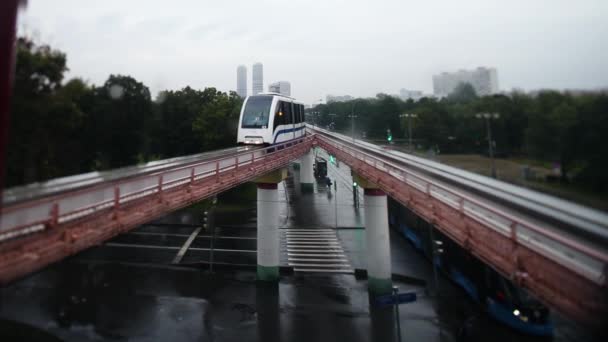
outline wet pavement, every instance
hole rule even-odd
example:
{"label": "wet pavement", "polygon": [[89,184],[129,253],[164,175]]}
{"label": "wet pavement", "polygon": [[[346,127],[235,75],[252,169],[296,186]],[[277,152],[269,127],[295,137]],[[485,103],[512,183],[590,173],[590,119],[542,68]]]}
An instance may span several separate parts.
{"label": "wet pavement", "polygon": [[[298,170],[291,169],[291,177],[280,185],[281,261],[284,271],[279,283],[274,286],[255,282],[256,246],[256,200],[242,201],[237,205],[220,201],[215,217],[215,230],[200,229],[178,264],[173,264],[180,250],[201,224],[203,209],[196,207],[179,211],[159,220],[142,226],[0,290],[0,340],[73,341],[125,340],[134,341],[166,340],[187,341],[394,341],[396,335],[393,309],[370,309],[365,279],[356,274],[290,272],[289,246],[305,232],[319,235],[330,234],[340,248],[339,255],[354,270],[366,270],[365,235],[363,227],[363,194],[359,188],[361,207],[354,208],[351,173],[345,165],[329,165],[329,177],[338,184],[330,190],[324,184],[316,184],[312,194],[299,193]],[[403,341],[522,341],[535,339],[515,332],[493,321],[459,289],[443,277],[439,277],[439,295],[430,295],[436,287],[430,263],[400,236],[391,231],[391,255],[395,284],[403,292],[410,291],[418,293],[418,300],[398,307]],[[580,335],[570,334],[569,324],[557,331],[556,341],[576,340]],[[214,272],[208,271],[212,260]]]}

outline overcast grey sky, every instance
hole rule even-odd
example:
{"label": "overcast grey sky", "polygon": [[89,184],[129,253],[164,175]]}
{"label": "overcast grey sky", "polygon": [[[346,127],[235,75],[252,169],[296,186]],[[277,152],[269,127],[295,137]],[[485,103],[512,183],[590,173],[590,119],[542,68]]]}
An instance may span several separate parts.
{"label": "overcast grey sky", "polygon": [[240,63],[248,66],[248,88],[251,93],[251,64],[258,61],[264,64],[264,89],[271,81],[288,80],[292,85],[292,95],[308,103],[324,99],[326,94],[362,96],[372,96],[379,92],[396,93],[402,88],[432,92],[432,75],[439,72],[482,66],[497,67],[500,90],[551,88],[596,88],[608,86],[608,0],[374,0],[269,0],[103,0],[30,0],[27,9],[20,14],[19,29],[67,53],[70,76],[78,76],[100,85],[111,73],[131,75],[149,86],[153,94],[164,89],[178,89],[188,85],[198,88],[213,86],[225,91],[236,89],[236,68]]}

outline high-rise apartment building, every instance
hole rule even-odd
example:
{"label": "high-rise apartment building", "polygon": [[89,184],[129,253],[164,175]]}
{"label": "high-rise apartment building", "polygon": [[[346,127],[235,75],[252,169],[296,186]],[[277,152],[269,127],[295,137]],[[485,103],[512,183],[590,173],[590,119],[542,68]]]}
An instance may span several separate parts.
{"label": "high-rise apartment building", "polygon": [[247,70],[246,66],[242,65],[241,65],[237,67],[237,88],[236,90],[238,95],[243,98],[247,97]]}
{"label": "high-rise apartment building", "polygon": [[253,64],[252,71],[252,94],[255,95],[259,94],[259,93],[263,92],[263,64],[258,62],[258,63]]}
{"label": "high-rise apartment building", "polygon": [[444,97],[448,95],[461,83],[468,83],[472,85],[478,95],[482,96],[494,94],[498,92],[498,83],[497,72],[495,68],[479,67],[473,70],[460,70],[452,73],[446,72],[433,76],[433,85],[434,95],[440,97]]}
{"label": "high-rise apartment building", "polygon": [[290,96],[291,96],[291,87],[290,82],[286,81],[277,81],[279,82],[271,83],[268,87],[268,91],[270,92],[279,93],[283,95]]}

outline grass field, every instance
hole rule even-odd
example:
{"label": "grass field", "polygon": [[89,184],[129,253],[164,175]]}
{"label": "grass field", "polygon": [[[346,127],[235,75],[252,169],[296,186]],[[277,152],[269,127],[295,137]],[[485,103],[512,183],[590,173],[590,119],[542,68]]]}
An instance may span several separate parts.
{"label": "grass field", "polygon": [[[552,170],[543,163],[518,159],[496,159],[497,178],[507,182],[549,194],[584,205],[605,211],[608,211],[608,198],[599,195],[569,184],[550,183],[543,181],[546,175],[552,174]],[[435,160],[445,164],[483,175],[490,176],[491,164],[490,159],[486,157],[478,155],[467,154],[465,155],[439,155],[434,157]],[[536,180],[525,180],[522,175],[522,167],[527,166],[536,174]]]}

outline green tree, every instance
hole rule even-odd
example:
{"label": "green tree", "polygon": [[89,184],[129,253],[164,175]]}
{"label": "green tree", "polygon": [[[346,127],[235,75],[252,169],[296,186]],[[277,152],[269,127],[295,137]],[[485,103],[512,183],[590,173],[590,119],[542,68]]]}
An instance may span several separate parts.
{"label": "green tree", "polygon": [[238,95],[234,92],[228,94],[218,91],[214,88],[206,88],[202,93],[205,103],[202,109],[197,116],[192,124],[192,131],[199,140],[202,149],[213,149],[235,145],[236,139],[236,134],[238,127],[238,121],[240,109],[242,101]]}
{"label": "green tree", "polygon": [[581,163],[581,171],[575,177],[576,182],[583,185],[596,192],[608,193],[608,152],[608,141],[606,138],[606,132],[608,132],[608,94],[585,94],[576,99],[577,106],[579,111],[580,127],[576,135],[576,139],[579,143],[577,152]]}
{"label": "green tree", "polygon": [[162,145],[160,151],[163,156],[171,157],[196,153],[201,151],[202,148],[199,137],[193,134],[193,123],[203,110],[205,103],[208,99],[203,96],[203,92],[187,87],[177,91],[166,91],[161,94],[158,106],[160,114]]}
{"label": "green tree", "polygon": [[57,103],[54,96],[61,85],[65,70],[67,71],[65,54],[59,51],[51,49],[48,45],[37,45],[27,38],[19,38],[16,43],[16,64],[14,86],[14,95],[12,100],[11,121],[7,159],[7,186],[43,180],[58,174],[59,170],[54,166],[56,157],[62,153],[56,142],[60,135],[71,133],[75,128],[74,118],[80,114],[66,101]]}
{"label": "green tree", "polygon": [[90,139],[95,139],[97,168],[101,169],[112,168],[135,164],[142,160],[142,151],[145,146],[146,138],[146,120],[152,120],[152,106],[149,89],[142,83],[129,76],[111,75],[104,85],[95,89],[95,102],[92,114],[91,123],[95,129],[95,133]]}
{"label": "green tree", "polygon": [[448,100],[455,102],[469,102],[474,100],[477,96],[476,92],[473,86],[469,83],[460,82],[448,96]]}
{"label": "green tree", "polygon": [[528,128],[526,132],[528,142],[528,146],[532,155],[543,160],[553,160],[560,162],[561,172],[561,177],[565,182],[568,178],[568,172],[577,156],[577,147],[578,117],[577,110],[570,102],[570,98],[561,94],[554,92],[547,92],[539,95],[537,101],[535,111],[531,113]]}

